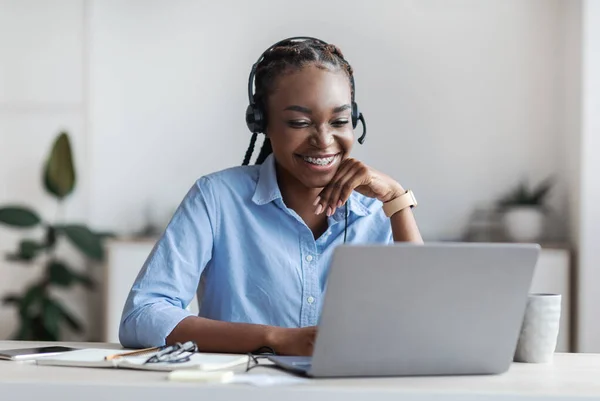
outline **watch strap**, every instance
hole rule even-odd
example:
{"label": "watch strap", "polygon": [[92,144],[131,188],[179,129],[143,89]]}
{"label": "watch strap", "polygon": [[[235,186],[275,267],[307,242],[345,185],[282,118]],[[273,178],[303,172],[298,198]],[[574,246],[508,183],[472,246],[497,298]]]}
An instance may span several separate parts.
{"label": "watch strap", "polygon": [[390,201],[383,204],[383,210],[387,217],[390,217],[396,213],[408,207],[413,207],[417,206],[417,202],[415,196],[411,190],[407,190],[404,194]]}

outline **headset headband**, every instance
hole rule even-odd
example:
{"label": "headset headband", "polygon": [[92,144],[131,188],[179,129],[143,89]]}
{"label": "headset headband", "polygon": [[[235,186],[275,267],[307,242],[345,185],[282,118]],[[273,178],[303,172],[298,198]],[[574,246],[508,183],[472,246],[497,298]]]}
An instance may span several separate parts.
{"label": "headset headband", "polygon": [[[266,54],[274,48],[286,42],[291,41],[306,40],[310,40],[318,42],[324,45],[328,45],[328,43],[320,39],[312,37],[306,36],[297,36],[281,40],[274,44],[264,51],[253,65],[251,71],[248,83],[248,94],[249,104],[254,104],[254,99],[253,86],[256,72],[258,65],[263,59]],[[350,79],[352,91],[352,102],[354,102],[355,96],[355,87],[354,78],[351,74]]]}
{"label": "headset headband", "polygon": [[[254,85],[256,72],[258,65],[264,58],[266,54],[274,48],[284,43],[298,40],[307,41],[314,41],[328,46],[328,43],[320,39],[306,36],[295,36],[277,42],[264,51],[253,65],[250,74],[248,82],[248,96],[249,104],[246,110],[246,122],[249,129],[252,133],[264,132],[265,126],[264,113],[261,109],[260,105],[256,105],[254,99]],[[352,125],[352,129],[356,128],[359,120],[363,126],[363,134],[357,139],[360,144],[364,143],[367,131],[365,120],[355,101],[355,83],[353,75],[349,74],[351,87]],[[342,56],[342,60],[347,62]]]}

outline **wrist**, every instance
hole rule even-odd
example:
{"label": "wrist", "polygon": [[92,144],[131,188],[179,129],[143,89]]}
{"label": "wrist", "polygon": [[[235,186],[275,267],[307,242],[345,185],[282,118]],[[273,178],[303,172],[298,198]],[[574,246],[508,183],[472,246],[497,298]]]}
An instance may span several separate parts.
{"label": "wrist", "polygon": [[399,184],[397,184],[393,186],[391,190],[386,197],[382,200],[384,204],[392,201],[398,198],[406,193],[406,190]]}
{"label": "wrist", "polygon": [[390,218],[397,213],[409,208],[417,206],[417,202],[411,190],[407,190],[399,196],[383,204],[383,210],[386,216]]}
{"label": "wrist", "polygon": [[265,328],[264,333],[263,342],[266,346],[271,348],[277,353],[279,348],[280,340],[279,341],[281,329],[282,328],[274,326],[264,326]]}

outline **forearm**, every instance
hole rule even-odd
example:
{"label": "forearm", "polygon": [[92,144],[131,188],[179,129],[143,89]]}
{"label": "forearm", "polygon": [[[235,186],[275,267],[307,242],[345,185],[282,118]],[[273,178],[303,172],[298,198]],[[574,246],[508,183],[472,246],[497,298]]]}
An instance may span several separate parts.
{"label": "forearm", "polygon": [[182,320],[172,331],[166,338],[166,344],[172,344],[178,342],[194,341],[198,346],[199,350],[205,352],[234,353],[243,353],[252,352],[264,346],[275,348],[275,334],[278,328],[270,326],[254,324],[223,322],[195,316],[191,316]]}
{"label": "forearm", "polygon": [[397,242],[406,242],[423,243],[422,239],[413,214],[411,208],[406,208],[390,216],[390,219],[394,241]]}

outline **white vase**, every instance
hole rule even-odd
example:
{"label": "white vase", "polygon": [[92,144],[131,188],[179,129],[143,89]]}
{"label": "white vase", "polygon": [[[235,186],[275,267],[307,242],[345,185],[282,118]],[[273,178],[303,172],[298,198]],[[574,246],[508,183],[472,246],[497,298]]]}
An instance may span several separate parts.
{"label": "white vase", "polygon": [[520,334],[515,353],[514,360],[518,362],[541,363],[551,362],[556,348],[560,326],[561,304],[561,294],[529,294],[528,299]]}
{"label": "white vase", "polygon": [[510,239],[517,242],[529,242],[539,240],[542,234],[544,226],[544,214],[540,208],[532,206],[515,206],[508,209],[504,215],[504,223],[506,232]]}

